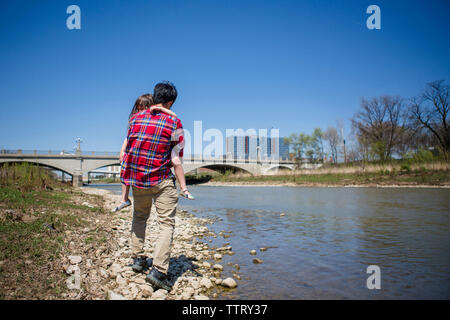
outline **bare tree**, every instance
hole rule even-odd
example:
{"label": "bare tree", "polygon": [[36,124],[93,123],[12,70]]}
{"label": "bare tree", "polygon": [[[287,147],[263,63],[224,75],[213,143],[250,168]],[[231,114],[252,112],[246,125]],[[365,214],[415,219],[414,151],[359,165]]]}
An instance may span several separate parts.
{"label": "bare tree", "polygon": [[449,100],[450,87],[444,80],[434,81],[435,82],[428,83],[423,93],[419,97],[413,98],[412,102],[410,106],[411,118],[416,125],[425,128],[430,131],[437,140],[440,148],[443,152],[446,159],[450,150],[450,129],[448,125],[448,116],[450,111]]}
{"label": "bare tree", "polygon": [[338,149],[339,144],[341,143],[341,139],[336,127],[330,126],[329,126],[325,132],[324,131],[323,137],[328,143],[329,144],[334,164],[335,163],[337,163]]}
{"label": "bare tree", "polygon": [[399,97],[387,96],[382,96],[367,100],[364,98],[361,99],[361,106],[363,110],[355,114],[351,121],[359,141],[363,141],[369,144],[373,152],[378,156],[380,160],[390,159],[396,147],[400,140],[401,134],[406,124],[406,119],[403,100]]}

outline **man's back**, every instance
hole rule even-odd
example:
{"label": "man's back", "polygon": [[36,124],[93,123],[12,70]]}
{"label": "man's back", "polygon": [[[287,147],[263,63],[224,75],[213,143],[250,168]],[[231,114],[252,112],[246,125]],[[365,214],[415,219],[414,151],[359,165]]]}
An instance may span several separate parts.
{"label": "man's back", "polygon": [[121,181],[125,184],[140,188],[149,188],[156,185],[166,179],[174,177],[171,171],[171,150],[175,144],[182,142],[183,137],[176,133],[182,129],[182,125],[179,119],[164,113],[160,112],[152,114],[148,109],[135,115],[130,119],[127,140],[127,146],[125,150],[121,168]]}

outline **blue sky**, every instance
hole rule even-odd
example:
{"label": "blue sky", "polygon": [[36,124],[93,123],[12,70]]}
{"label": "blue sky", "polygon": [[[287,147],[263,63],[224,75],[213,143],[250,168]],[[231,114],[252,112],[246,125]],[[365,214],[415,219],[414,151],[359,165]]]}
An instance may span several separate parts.
{"label": "blue sky", "polygon": [[[211,0],[155,1],[13,1],[0,2],[0,137],[0,148],[46,149],[72,149],[76,137],[83,138],[83,150],[118,151],[125,136],[127,117],[134,101],[140,94],[150,92],[159,80],[172,80],[180,92],[174,107],[185,127],[193,132],[193,120],[203,120],[203,129],[250,128],[279,128],[281,135],[302,132],[311,133],[314,128],[334,125],[337,119],[347,120],[358,110],[360,98],[388,94],[410,97],[419,93],[427,82],[439,79],[448,79],[450,74],[450,1],[284,1]],[[81,30],[68,30],[66,26],[66,7],[76,3],[81,9]],[[366,7],[376,3],[381,9],[381,30],[366,29]]]}

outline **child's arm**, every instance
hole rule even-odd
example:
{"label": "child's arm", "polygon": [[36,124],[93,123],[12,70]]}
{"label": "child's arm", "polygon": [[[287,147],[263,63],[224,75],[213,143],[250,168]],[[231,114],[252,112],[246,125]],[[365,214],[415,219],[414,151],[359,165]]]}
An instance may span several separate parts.
{"label": "child's arm", "polygon": [[123,156],[124,153],[127,145],[127,138],[125,138],[123,142],[119,157],[120,162],[122,162]]}
{"label": "child's arm", "polygon": [[152,112],[156,110],[166,113],[172,116],[176,117],[176,114],[172,111],[168,109],[161,106],[152,106],[151,108],[150,106],[150,111]]}

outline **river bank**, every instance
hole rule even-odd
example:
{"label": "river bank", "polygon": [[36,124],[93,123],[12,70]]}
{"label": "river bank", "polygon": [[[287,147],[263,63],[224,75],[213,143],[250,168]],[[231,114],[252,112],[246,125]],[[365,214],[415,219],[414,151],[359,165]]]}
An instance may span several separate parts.
{"label": "river bank", "polygon": [[343,168],[345,169],[317,170],[306,170],[294,172],[280,172],[267,175],[254,175],[243,173],[207,174],[203,173],[196,175],[187,175],[187,182],[191,184],[218,186],[278,186],[301,187],[390,187],[398,188],[400,187],[423,188],[446,188],[450,187],[450,170],[444,169],[438,170],[420,169],[408,171],[394,170],[363,171],[359,168]]}
{"label": "river bank", "polygon": [[[221,274],[229,268],[220,264],[223,256],[233,254],[231,246],[211,247],[205,238],[219,237],[208,229],[208,225],[214,223],[214,219],[199,218],[184,210],[178,210],[168,278],[173,286],[172,291],[156,290],[145,282],[145,274],[137,274],[132,271],[129,241],[131,225],[132,206],[118,213],[110,213],[119,202],[121,197],[104,190],[89,188],[75,188],[53,180],[38,168],[25,165],[3,169],[0,190],[0,299],[143,299],[152,300],[159,299],[176,300],[220,298],[232,291],[240,277],[238,273],[232,273],[237,277],[222,279]],[[146,251],[150,257],[158,228],[154,210],[148,222]]]}

